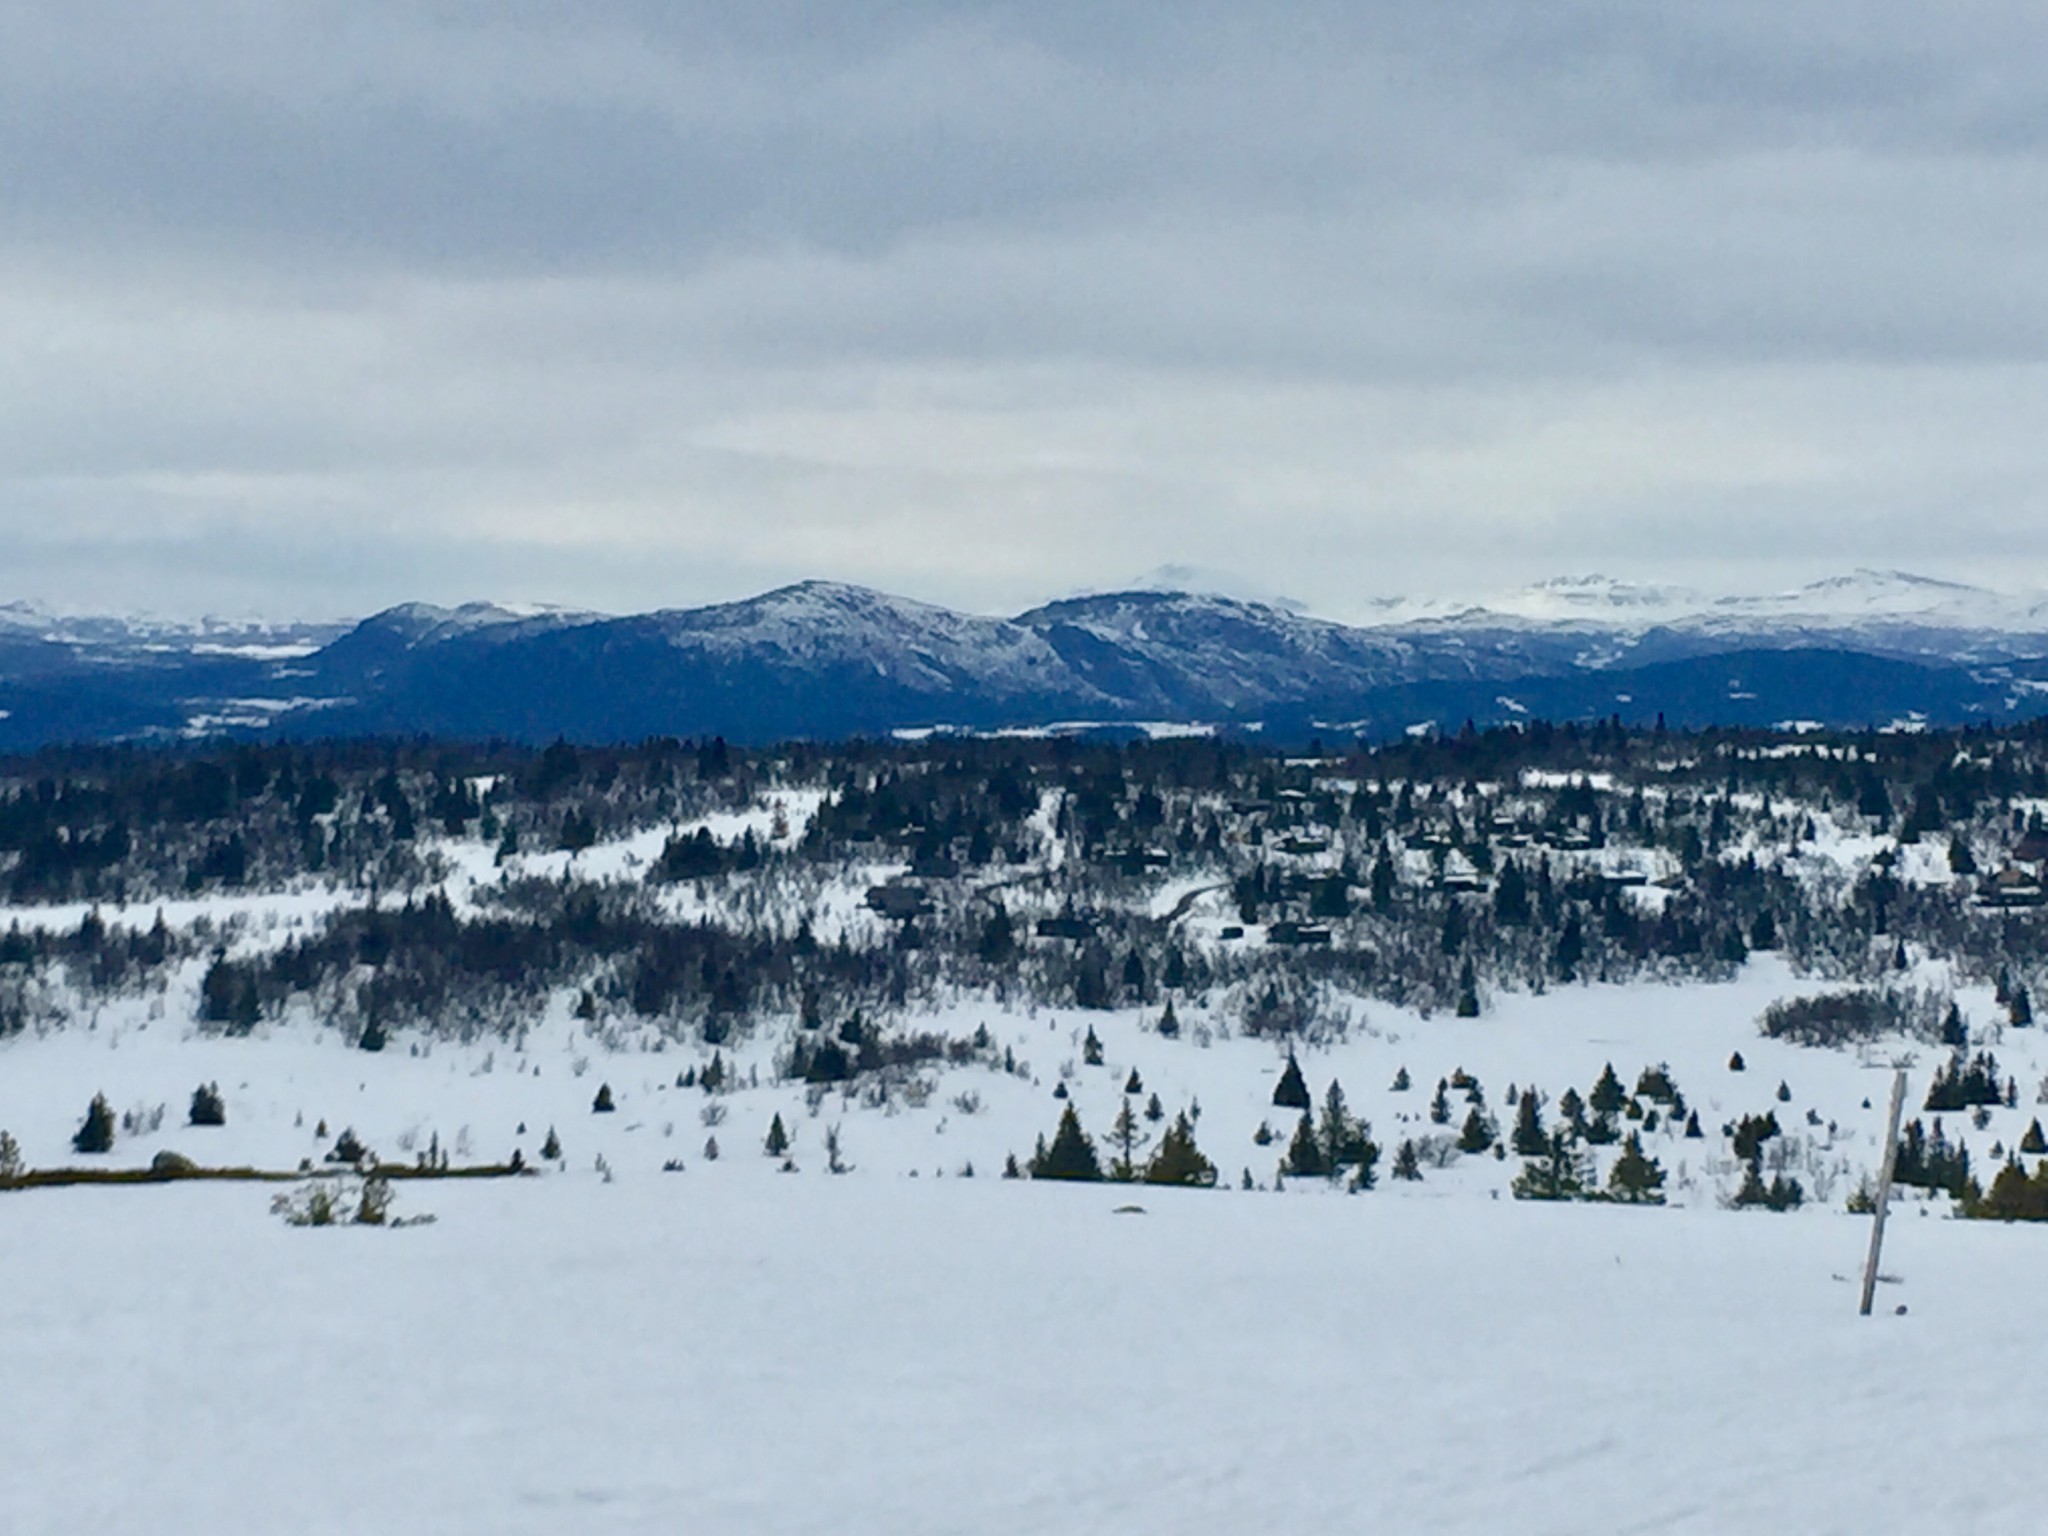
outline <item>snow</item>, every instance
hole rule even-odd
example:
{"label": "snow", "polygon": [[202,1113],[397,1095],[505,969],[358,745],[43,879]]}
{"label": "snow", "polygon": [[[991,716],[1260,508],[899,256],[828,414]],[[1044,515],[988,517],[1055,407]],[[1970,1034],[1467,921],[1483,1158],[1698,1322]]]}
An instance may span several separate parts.
{"label": "snow", "polygon": [[1137,1192],[1144,1215],[1114,1215],[1132,1191],[955,1181],[633,1174],[402,1188],[399,1211],[432,1209],[437,1224],[403,1231],[293,1231],[266,1214],[267,1191],[239,1186],[40,1192],[0,1200],[9,1274],[0,1291],[0,1380],[16,1383],[0,1529],[27,1536],[116,1522],[170,1535],[222,1530],[506,1536],[572,1532],[1193,1533],[1302,1528],[1470,1532],[2038,1530],[2033,1428],[2048,1399],[2032,1359],[2048,1231],[1895,1221],[1878,1318],[1853,1315],[1864,1222],[1364,1198]]}

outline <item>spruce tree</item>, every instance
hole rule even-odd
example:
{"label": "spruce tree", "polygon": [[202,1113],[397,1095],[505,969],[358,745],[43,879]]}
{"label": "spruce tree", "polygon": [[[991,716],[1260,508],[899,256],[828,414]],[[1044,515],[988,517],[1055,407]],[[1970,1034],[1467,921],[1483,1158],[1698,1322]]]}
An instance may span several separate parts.
{"label": "spruce tree", "polygon": [[1657,1160],[1644,1154],[1639,1133],[1631,1132],[1624,1143],[1624,1150],[1609,1172],[1609,1191],[1612,1198],[1622,1203],[1661,1204],[1664,1198],[1662,1191],[1665,1175]]}
{"label": "spruce tree", "polygon": [[1567,1132],[1561,1127],[1552,1132],[1542,1156],[1527,1160],[1512,1184],[1511,1191],[1516,1199],[1551,1201],[1575,1200],[1583,1196],[1587,1172],[1583,1154],[1578,1152]]}
{"label": "spruce tree", "polygon": [[1412,1139],[1404,1139],[1397,1148],[1390,1171],[1394,1178],[1405,1181],[1420,1181],[1423,1177],[1416,1145]]}
{"label": "spruce tree", "polygon": [[1541,1121],[1541,1112],[1536,1091],[1532,1088],[1522,1093],[1517,1108],[1516,1124],[1511,1136],[1513,1151],[1524,1158],[1542,1156],[1548,1145],[1548,1138]]}
{"label": "spruce tree", "polygon": [[1615,1114],[1621,1112],[1627,1097],[1626,1093],[1610,1061],[1604,1067],[1587,1100],[1588,1107],[1596,1113]]}
{"label": "spruce tree", "polygon": [[2019,1145],[2018,1151],[2028,1154],[2037,1154],[2048,1153],[2048,1138],[2045,1138],[2039,1117],[2035,1117],[2031,1121]]}
{"label": "spruce tree", "polygon": [[1303,1177],[1328,1175],[1331,1171],[1312,1117],[1305,1109],[1282,1167],[1284,1173]]}
{"label": "spruce tree", "polygon": [[1083,1042],[1083,1060],[1085,1065],[1100,1067],[1103,1063],[1103,1045],[1090,1024]]}
{"label": "spruce tree", "polygon": [[1290,1051],[1282,1074],[1274,1090],[1271,1102],[1278,1107],[1307,1111],[1311,1108],[1311,1096],[1294,1054]]}
{"label": "spruce tree", "polygon": [[1118,1152],[1109,1169],[1109,1178],[1119,1182],[1132,1182],[1139,1177],[1138,1154],[1150,1137],[1140,1125],[1138,1116],[1133,1110],[1130,1098],[1126,1096],[1120,1101],[1119,1112],[1113,1124],[1109,1139]]}
{"label": "spruce tree", "polygon": [[1071,1102],[1065,1106],[1051,1145],[1047,1146],[1042,1139],[1029,1167],[1030,1177],[1037,1179],[1083,1181],[1102,1181],[1103,1175],[1092,1140],[1083,1131],[1076,1111]]}
{"label": "spruce tree", "polygon": [[72,1140],[74,1150],[83,1154],[98,1154],[110,1151],[115,1140],[115,1118],[108,1102],[103,1094],[96,1094],[91,1101],[86,1117]]}
{"label": "spruce tree", "polygon": [[612,1093],[608,1083],[603,1083],[594,1098],[592,1108],[594,1113],[610,1113],[615,1111],[615,1105]]}
{"label": "spruce tree", "polygon": [[769,1156],[780,1157],[786,1154],[790,1145],[790,1139],[778,1111],[773,1117],[764,1142],[764,1153]]}
{"label": "spruce tree", "polygon": [[1438,1125],[1447,1125],[1450,1119],[1451,1109],[1448,1097],[1448,1085],[1446,1080],[1440,1079],[1428,1110],[1428,1116],[1431,1123]]}
{"label": "spruce tree", "polygon": [[1408,1071],[1404,1065],[1398,1069],[1390,1087],[1390,1092],[1408,1092],[1412,1084]]}
{"label": "spruce tree", "polygon": [[1469,1154],[1483,1153],[1494,1144],[1495,1130],[1492,1123],[1479,1106],[1474,1105],[1469,1111],[1457,1142],[1460,1151]]}
{"label": "spruce tree", "polygon": [[1160,1145],[1146,1166],[1143,1176],[1145,1183],[1211,1188],[1217,1181],[1217,1171],[1214,1165],[1197,1147],[1191,1122],[1186,1112],[1176,1115],[1173,1123],[1164,1134]]}
{"label": "spruce tree", "polygon": [[1147,1121],[1155,1124],[1164,1119],[1165,1111],[1155,1091],[1148,1098],[1144,1112],[1144,1116]]}
{"label": "spruce tree", "polygon": [[1325,1171],[1333,1175],[1342,1167],[1355,1162],[1362,1129],[1350,1114],[1340,1082],[1333,1078],[1326,1092],[1318,1135]]}
{"label": "spruce tree", "polygon": [[225,1104],[217,1083],[201,1084],[194,1090],[188,1114],[188,1123],[195,1127],[215,1127],[224,1126],[226,1122]]}
{"label": "spruce tree", "polygon": [[562,1148],[555,1128],[551,1126],[541,1151],[542,1159],[557,1163],[563,1156]]}

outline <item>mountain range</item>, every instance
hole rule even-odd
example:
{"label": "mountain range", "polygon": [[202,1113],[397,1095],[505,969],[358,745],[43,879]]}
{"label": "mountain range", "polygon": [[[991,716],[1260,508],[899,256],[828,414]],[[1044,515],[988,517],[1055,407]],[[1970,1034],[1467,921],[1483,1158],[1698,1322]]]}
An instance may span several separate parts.
{"label": "mountain range", "polygon": [[1488,604],[1379,602],[1361,624],[1315,618],[1293,604],[1152,586],[1063,598],[1008,618],[972,615],[840,583],[807,581],[739,602],[622,616],[553,609],[405,604],[352,624],[176,623],[53,615],[28,604],[0,605],[0,749],[22,750],[58,742],[173,739],[206,735],[418,734],[592,741],[717,734],[746,742],[939,730],[1144,729],[1258,731],[1276,739],[1363,736],[1531,719],[1666,718],[1672,725],[1899,727],[2013,720],[2048,714],[2048,601],[1895,572],[1861,571],[1780,595],[1736,598],[1590,577],[1558,579]]}

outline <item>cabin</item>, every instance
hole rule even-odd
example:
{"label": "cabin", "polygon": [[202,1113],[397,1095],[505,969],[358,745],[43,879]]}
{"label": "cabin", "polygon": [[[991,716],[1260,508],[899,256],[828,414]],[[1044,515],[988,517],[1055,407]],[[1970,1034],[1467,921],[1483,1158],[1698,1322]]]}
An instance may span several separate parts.
{"label": "cabin", "polygon": [[1332,943],[1333,929],[1327,924],[1282,920],[1269,925],[1266,936],[1269,945],[1295,946],[1326,946]]}
{"label": "cabin", "polygon": [[923,887],[912,882],[897,880],[869,888],[864,901],[870,909],[891,920],[907,921],[933,912],[932,901]]}

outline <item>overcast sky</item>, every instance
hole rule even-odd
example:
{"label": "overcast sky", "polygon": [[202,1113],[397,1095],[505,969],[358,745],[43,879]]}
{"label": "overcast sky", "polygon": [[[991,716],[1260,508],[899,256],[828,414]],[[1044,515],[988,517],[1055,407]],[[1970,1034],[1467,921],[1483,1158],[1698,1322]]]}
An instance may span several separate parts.
{"label": "overcast sky", "polygon": [[0,0],[0,595],[74,606],[337,616],[408,598],[498,597],[626,610],[701,603],[821,575],[989,612],[1187,562],[1349,617],[1373,594],[1474,592],[1585,570],[1758,591],[1865,564],[2014,585],[2048,582],[2048,25],[2035,5],[1410,3],[734,4]]}

